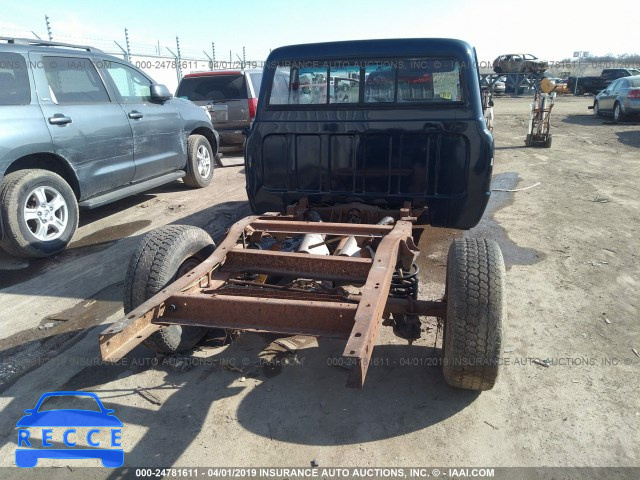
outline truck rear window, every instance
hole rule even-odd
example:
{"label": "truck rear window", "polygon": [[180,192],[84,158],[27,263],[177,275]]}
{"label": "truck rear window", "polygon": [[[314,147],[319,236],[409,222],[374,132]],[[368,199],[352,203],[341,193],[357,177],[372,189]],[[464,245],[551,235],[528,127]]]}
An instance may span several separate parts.
{"label": "truck rear window", "polygon": [[463,102],[463,92],[461,86],[461,67],[457,60],[449,58],[416,58],[404,59],[369,61],[294,62],[289,65],[280,65],[274,71],[274,78],[270,92],[269,105],[287,106],[298,105],[369,104],[421,104]]}
{"label": "truck rear window", "polygon": [[30,88],[26,62],[22,55],[14,53],[3,53],[0,53],[0,106],[19,105],[25,105],[31,102]]}
{"label": "truck rear window", "polygon": [[187,77],[183,78],[176,93],[176,96],[186,98],[192,101],[211,101],[241,99],[248,99],[246,81],[243,74],[214,74],[201,76]]}

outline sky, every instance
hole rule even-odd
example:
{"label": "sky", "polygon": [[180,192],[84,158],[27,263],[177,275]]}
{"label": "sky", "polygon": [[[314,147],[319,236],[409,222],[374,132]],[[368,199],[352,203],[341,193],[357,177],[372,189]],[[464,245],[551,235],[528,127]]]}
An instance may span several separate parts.
{"label": "sky", "polygon": [[117,49],[114,40],[124,46],[124,27],[128,28],[134,54],[137,46],[150,48],[157,44],[175,49],[175,37],[179,35],[182,55],[211,53],[211,43],[215,42],[217,60],[228,59],[230,50],[235,61],[245,46],[247,60],[264,60],[271,49],[284,45],[325,41],[374,38],[438,37],[458,38],[475,45],[480,62],[491,61],[500,54],[523,52],[552,61],[572,57],[574,51],[587,51],[594,55],[640,53],[640,31],[637,20],[638,4],[629,0],[620,0],[609,10],[603,1],[596,10],[588,0],[567,0],[530,2],[497,0],[482,2],[466,0],[335,0],[295,1],[221,0],[171,2],[140,0],[101,2],[62,0],[50,1],[31,0],[24,2],[4,2],[0,16],[0,36],[30,35],[32,31],[46,39],[45,14],[49,16],[54,39],[87,43],[105,49]]}

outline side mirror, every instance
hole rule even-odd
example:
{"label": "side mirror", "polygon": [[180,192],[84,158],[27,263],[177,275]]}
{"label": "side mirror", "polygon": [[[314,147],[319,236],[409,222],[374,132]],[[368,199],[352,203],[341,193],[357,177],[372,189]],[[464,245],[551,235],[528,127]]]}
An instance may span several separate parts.
{"label": "side mirror", "polygon": [[151,101],[163,102],[168,100],[173,96],[165,85],[157,84],[152,84],[150,87],[150,97]]}

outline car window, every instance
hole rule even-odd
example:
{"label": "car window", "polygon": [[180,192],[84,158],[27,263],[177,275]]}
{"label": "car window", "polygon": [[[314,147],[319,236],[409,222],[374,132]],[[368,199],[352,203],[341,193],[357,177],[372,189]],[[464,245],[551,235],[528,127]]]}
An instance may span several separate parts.
{"label": "car window", "polygon": [[330,93],[329,95],[330,103],[358,103],[359,99],[359,87],[360,65],[340,65],[336,66],[330,66]]}
{"label": "car window", "polygon": [[120,98],[120,103],[138,103],[150,100],[150,87],[152,82],[140,72],[126,65],[111,61],[104,63],[106,69],[115,86]]}
{"label": "car window", "polygon": [[397,97],[397,102],[420,102],[449,101],[460,101],[462,96],[460,84],[460,70],[458,62],[451,60],[412,59],[400,63],[398,68],[397,83],[398,92]]}
{"label": "car window", "polygon": [[0,106],[15,105],[25,105],[31,102],[30,86],[25,58],[22,55],[14,53],[0,53]]}
{"label": "car window", "polygon": [[395,88],[396,66],[388,62],[373,63],[367,62],[365,69],[365,80],[364,99],[365,103],[386,103],[395,101]]}
{"label": "car window", "polygon": [[262,81],[262,76],[263,76],[262,72],[251,72],[249,74],[256,98],[260,95],[259,94]]}
{"label": "car window", "polygon": [[187,77],[183,78],[176,93],[177,97],[187,98],[192,101],[210,101],[240,99],[247,99],[248,95],[245,76],[241,73],[233,74],[218,74]]}
{"label": "car window", "polygon": [[51,98],[54,102],[59,104],[80,103],[102,103],[111,101],[105,87],[94,65],[89,58],[69,57],[59,57],[45,56],[42,63],[49,86]]}
{"label": "car window", "polygon": [[615,81],[611,83],[609,87],[607,89],[608,92],[611,92],[618,88],[619,82],[620,81],[616,80]]}
{"label": "car window", "polygon": [[45,398],[37,411],[40,412],[58,410],[77,409],[95,411],[102,411],[93,397],[81,395],[53,395]]}
{"label": "car window", "polygon": [[[385,103],[427,103],[463,101],[460,63],[452,58],[403,58],[401,59],[350,61],[333,60],[326,62],[310,62],[313,67],[280,66],[276,69],[268,105],[295,105],[357,104],[362,102],[366,104]],[[287,78],[291,78],[290,83],[285,82]],[[360,89],[364,90],[361,98]]]}
{"label": "car window", "polygon": [[640,78],[634,78],[632,79],[628,79],[630,86],[630,88],[635,88],[640,87]]}
{"label": "car window", "polygon": [[625,79],[623,80],[621,80],[618,87],[620,89],[624,89],[629,88],[629,82]]}
{"label": "car window", "polygon": [[289,104],[289,96],[291,91],[289,87],[290,83],[291,69],[290,67],[281,67],[276,68],[271,89],[270,104],[277,105],[284,105]]}

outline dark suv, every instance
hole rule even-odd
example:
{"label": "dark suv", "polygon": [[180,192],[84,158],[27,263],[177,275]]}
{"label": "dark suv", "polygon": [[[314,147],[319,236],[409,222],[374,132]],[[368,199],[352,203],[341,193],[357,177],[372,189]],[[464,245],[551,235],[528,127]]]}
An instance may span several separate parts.
{"label": "dark suv", "polygon": [[245,139],[244,132],[252,123],[256,114],[257,106],[257,99],[262,78],[262,70],[256,69],[248,69],[246,70],[226,70],[192,73],[184,76],[177,89],[176,96],[190,100],[197,105],[207,108],[211,115],[213,124],[220,135],[222,147],[242,147]]}
{"label": "dark suv", "polygon": [[173,98],[165,86],[156,84],[152,79],[129,63],[90,47],[26,39],[0,37],[0,246],[10,254],[25,257],[41,257],[53,254],[65,248],[77,228],[79,208],[93,208],[181,178],[188,187],[205,187],[211,182],[219,138],[207,113],[189,101]]}

